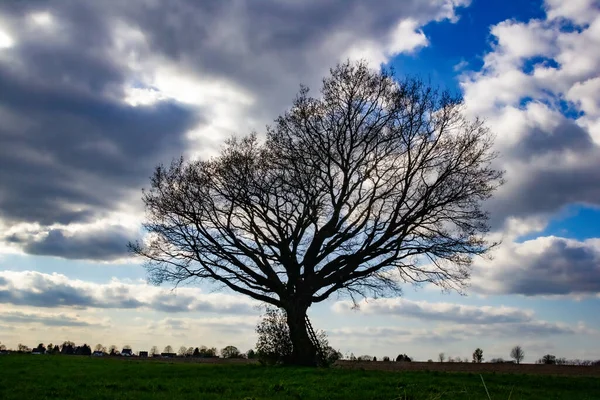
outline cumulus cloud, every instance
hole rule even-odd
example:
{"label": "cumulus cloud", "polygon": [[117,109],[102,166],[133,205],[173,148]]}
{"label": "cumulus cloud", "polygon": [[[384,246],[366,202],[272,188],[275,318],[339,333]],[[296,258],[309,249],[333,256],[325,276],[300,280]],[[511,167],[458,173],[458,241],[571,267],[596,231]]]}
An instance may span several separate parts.
{"label": "cumulus cloud", "polygon": [[546,18],[521,22],[513,20],[501,22],[490,29],[493,39],[491,51],[485,55],[483,67],[479,71],[463,73],[461,79],[467,109],[471,114],[485,117],[497,137],[496,143],[501,154],[499,166],[506,169],[507,183],[486,206],[491,211],[493,228],[506,228],[506,223],[511,217],[523,220],[540,217],[545,219],[570,203],[600,205],[600,124],[600,105],[597,94],[600,65],[600,53],[588,50],[600,46],[600,12],[595,1],[589,0],[567,2],[547,0],[545,4]]}
{"label": "cumulus cloud", "polygon": [[600,294],[600,239],[592,239],[580,241],[551,236],[541,237],[521,243],[514,243],[506,244],[496,251],[494,260],[477,263],[475,267],[472,282],[474,290],[481,293],[496,294],[520,294],[528,296],[543,295],[595,295]]}
{"label": "cumulus cloud", "polygon": [[[367,56],[374,62],[384,62],[400,52],[411,52],[428,43],[421,28],[431,20],[456,20],[456,8],[468,5],[469,0],[398,1],[386,0],[366,7],[362,1],[281,1],[248,2],[176,0],[167,2],[122,1],[113,0],[97,2],[0,2],[0,116],[2,123],[0,134],[0,227],[37,223],[42,240],[11,242],[26,252],[72,258],[103,258],[89,247],[91,236],[108,238],[119,221],[114,218],[103,232],[67,234],[73,224],[88,225],[134,203],[133,212],[140,213],[139,189],[145,185],[154,165],[184,153],[188,156],[212,155],[224,138],[234,133],[246,134],[272,120],[293,97],[300,83],[315,85],[330,67],[345,56]],[[108,254],[117,256],[116,239],[96,242]]]}
{"label": "cumulus cloud", "polygon": [[72,280],[61,274],[47,274],[31,271],[18,272],[0,271],[0,303],[45,308],[55,308],[64,307],[80,309],[90,308],[109,309],[147,309],[171,313],[198,312],[243,315],[255,315],[257,303],[244,297],[220,293],[206,293],[196,288],[184,287],[173,291],[138,283],[125,283],[114,280],[109,283],[100,284],[78,280]]}
{"label": "cumulus cloud", "polygon": [[[531,321],[533,316],[532,311],[508,307],[474,306],[439,302],[435,303],[423,301],[413,301],[403,298],[384,298],[380,299],[365,299],[358,304],[360,312],[367,314],[388,315],[404,317],[410,317],[430,321],[446,321],[461,324],[499,324]],[[338,301],[333,306],[333,311],[340,313],[349,312],[354,308],[351,301]]]}

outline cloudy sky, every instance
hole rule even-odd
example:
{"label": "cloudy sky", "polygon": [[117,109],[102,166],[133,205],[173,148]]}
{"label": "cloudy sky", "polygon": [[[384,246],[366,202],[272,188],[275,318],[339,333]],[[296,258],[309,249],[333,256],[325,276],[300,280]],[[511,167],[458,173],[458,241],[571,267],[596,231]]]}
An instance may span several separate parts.
{"label": "cloudy sky", "polygon": [[253,348],[258,305],[247,298],[201,286],[177,288],[148,286],[140,261],[129,257],[125,243],[140,237],[142,216],[141,189],[147,186],[154,166],[183,154],[187,157],[211,157],[229,135],[260,131],[289,106],[301,82],[316,89],[322,77],[339,61],[359,58],[394,67],[399,75],[420,75],[431,83],[463,94],[468,115],[483,117],[497,136],[496,145],[508,182],[485,207],[492,213],[493,238],[503,239],[492,261],[476,260],[468,296],[445,294],[433,287],[406,288],[402,298],[366,300],[356,312],[344,298],[333,298],[309,310],[314,327],[328,331],[332,344],[343,352],[381,356],[404,353],[424,361],[440,353],[468,358],[476,347],[484,348],[484,358],[508,357],[511,345],[522,344],[529,363],[547,353],[572,358],[600,358],[600,190],[600,32],[600,4],[595,0],[384,0],[373,2],[354,0],[170,0],[91,1],[69,0],[0,1],[0,342],[9,345],[70,341],[134,346],[134,351],[171,345]]}

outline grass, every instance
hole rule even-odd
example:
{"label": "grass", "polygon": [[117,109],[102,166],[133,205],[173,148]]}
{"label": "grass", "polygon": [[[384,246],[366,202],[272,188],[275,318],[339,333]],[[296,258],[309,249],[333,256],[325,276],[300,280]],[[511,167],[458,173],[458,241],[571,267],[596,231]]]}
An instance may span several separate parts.
{"label": "grass", "polygon": [[247,399],[370,399],[403,400],[490,399],[495,400],[543,399],[600,400],[600,378],[558,377],[530,375],[425,372],[401,372],[346,370],[337,368],[317,369],[282,367],[263,367],[256,365],[218,365],[127,360],[61,356],[0,355],[0,400],[25,399]]}

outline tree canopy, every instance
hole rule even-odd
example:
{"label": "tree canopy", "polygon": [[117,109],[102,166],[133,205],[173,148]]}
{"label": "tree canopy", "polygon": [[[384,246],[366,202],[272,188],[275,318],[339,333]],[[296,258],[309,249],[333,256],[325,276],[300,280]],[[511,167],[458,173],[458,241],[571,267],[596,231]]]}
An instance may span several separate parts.
{"label": "tree canopy", "polygon": [[388,71],[373,71],[363,62],[338,64],[324,80],[319,97],[310,97],[308,88],[302,87],[291,108],[266,129],[264,140],[255,134],[228,140],[219,155],[207,160],[177,160],[167,167],[158,165],[143,198],[146,207],[148,240],[130,246],[134,252],[144,257],[150,281],[157,283],[204,279],[286,310],[293,348],[292,363],[313,364],[315,351],[306,330],[305,315],[310,305],[325,300],[335,292],[345,292],[352,297],[389,295],[397,292],[402,283],[429,283],[461,291],[468,280],[472,256],[485,254],[494,244],[486,241],[487,215],[480,206],[502,182],[502,172],[493,169],[492,137],[482,121],[465,119],[460,98],[432,88],[416,78],[398,80]]}

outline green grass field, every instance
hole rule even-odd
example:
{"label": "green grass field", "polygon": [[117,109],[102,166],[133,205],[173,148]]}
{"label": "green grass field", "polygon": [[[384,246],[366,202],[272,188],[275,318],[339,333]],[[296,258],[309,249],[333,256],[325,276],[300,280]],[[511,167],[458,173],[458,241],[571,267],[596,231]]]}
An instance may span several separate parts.
{"label": "green grass field", "polygon": [[[0,357],[0,400],[21,399],[262,399],[427,399],[489,399],[479,374],[431,372],[398,372],[347,370],[338,368],[314,369],[283,367],[263,367],[256,365],[217,365],[190,363],[88,358],[89,357],[10,355]],[[485,382],[492,400],[547,399],[600,400],[600,378],[595,378],[500,374],[483,374]]]}

